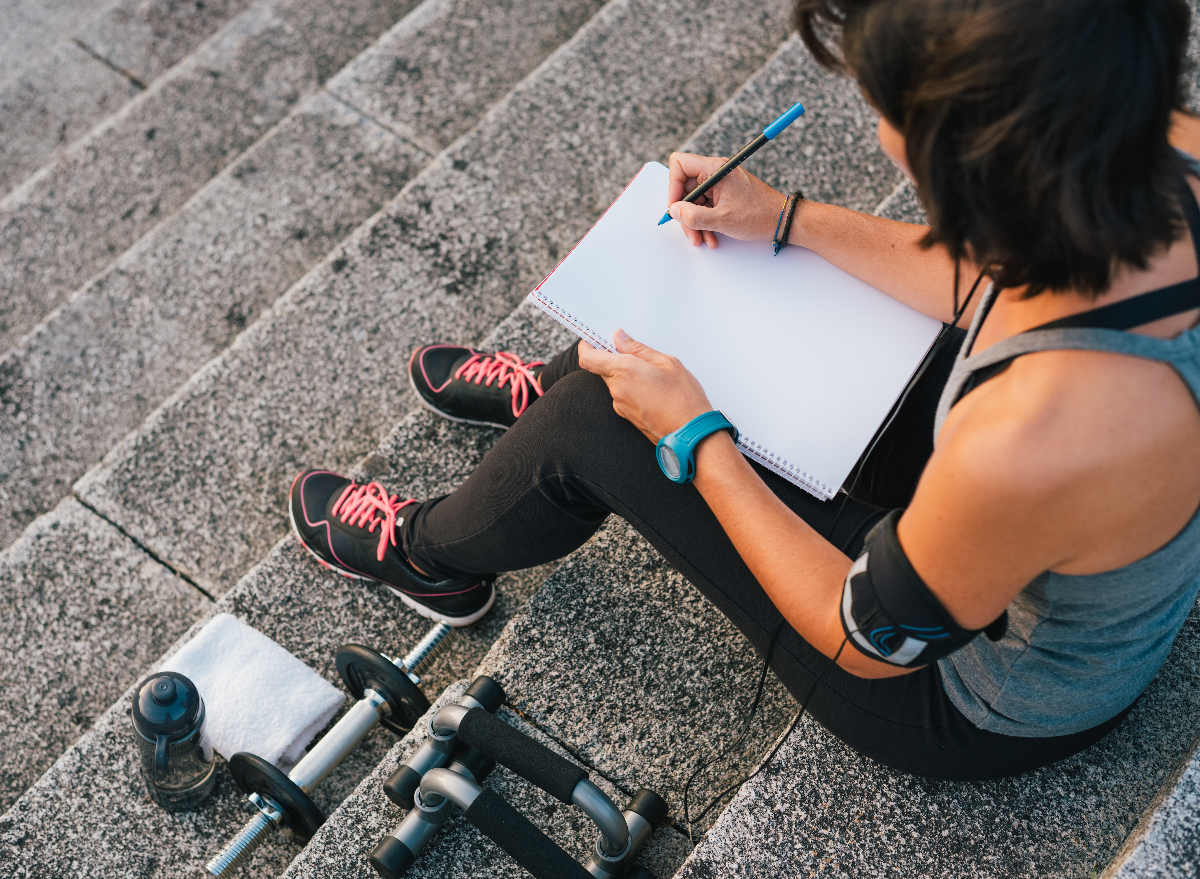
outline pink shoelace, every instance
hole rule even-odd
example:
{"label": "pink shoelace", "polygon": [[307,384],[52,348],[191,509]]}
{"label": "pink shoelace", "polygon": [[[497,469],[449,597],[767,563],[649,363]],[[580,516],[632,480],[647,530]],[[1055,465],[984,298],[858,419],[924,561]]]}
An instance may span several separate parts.
{"label": "pink shoelace", "polygon": [[515,418],[519,418],[530,403],[530,387],[539,398],[543,392],[539,382],[532,372],[532,368],[544,365],[543,361],[524,362],[511,352],[498,352],[493,355],[474,354],[454,373],[454,378],[491,386],[494,380],[497,388],[502,388],[507,384],[511,385],[512,399],[512,410]]}
{"label": "pink shoelace", "polygon": [[400,502],[397,496],[389,496],[383,486],[375,482],[360,485],[355,483],[348,485],[335,503],[331,512],[344,523],[366,528],[371,533],[378,526],[382,526],[376,559],[382,561],[389,543],[393,546],[397,545],[395,534],[398,510],[417,502],[413,498]]}

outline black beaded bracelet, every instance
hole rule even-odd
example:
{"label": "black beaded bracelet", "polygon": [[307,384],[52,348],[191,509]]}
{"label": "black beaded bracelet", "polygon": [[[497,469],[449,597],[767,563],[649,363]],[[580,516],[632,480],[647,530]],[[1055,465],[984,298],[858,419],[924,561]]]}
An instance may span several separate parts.
{"label": "black beaded bracelet", "polygon": [[787,243],[792,223],[798,204],[804,197],[802,192],[798,190],[786,196],[785,203],[778,222],[773,240],[774,254],[777,255]]}

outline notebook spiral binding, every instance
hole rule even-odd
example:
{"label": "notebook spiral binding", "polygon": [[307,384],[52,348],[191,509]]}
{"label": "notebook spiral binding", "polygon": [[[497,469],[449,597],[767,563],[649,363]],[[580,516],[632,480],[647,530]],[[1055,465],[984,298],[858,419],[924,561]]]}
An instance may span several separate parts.
{"label": "notebook spiral binding", "polygon": [[[836,496],[837,488],[831,489],[789,463],[771,454],[743,433],[738,440],[738,446],[745,455],[769,470],[799,485],[822,500],[828,500]],[[610,340],[600,338],[568,312],[535,290],[529,297],[532,303],[555,319],[567,326],[595,347],[615,353],[615,348]]]}

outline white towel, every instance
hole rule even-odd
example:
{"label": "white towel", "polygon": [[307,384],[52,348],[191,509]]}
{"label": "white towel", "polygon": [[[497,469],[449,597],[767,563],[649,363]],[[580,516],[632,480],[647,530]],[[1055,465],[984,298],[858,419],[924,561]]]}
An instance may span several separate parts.
{"label": "white towel", "polygon": [[297,763],[314,736],[324,728],[345,699],[342,692],[271,639],[231,615],[221,613],[208,622],[197,635],[164,663],[163,669],[180,672],[193,681],[205,703],[206,715],[203,743],[206,749],[214,749],[228,760],[236,752],[248,751],[285,770]]}

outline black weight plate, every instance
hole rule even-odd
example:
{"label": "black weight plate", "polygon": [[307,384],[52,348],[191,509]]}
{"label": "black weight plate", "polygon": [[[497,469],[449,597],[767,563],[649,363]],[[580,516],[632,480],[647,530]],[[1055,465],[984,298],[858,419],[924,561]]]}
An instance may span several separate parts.
{"label": "black weight plate", "polygon": [[338,671],[349,692],[357,699],[361,699],[366,689],[372,689],[384,696],[391,710],[390,716],[384,715],[380,721],[383,726],[399,735],[406,735],[419,719],[430,707],[430,702],[401,669],[377,652],[361,645],[349,644],[339,649],[336,658]]}
{"label": "black weight plate", "polygon": [[254,793],[270,798],[281,806],[288,826],[301,844],[306,844],[325,821],[325,817],[309,796],[280,770],[265,760],[251,753],[239,752],[229,760],[229,769],[239,789],[248,795]]}

